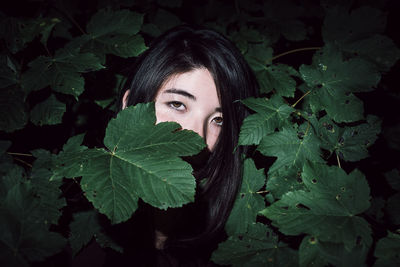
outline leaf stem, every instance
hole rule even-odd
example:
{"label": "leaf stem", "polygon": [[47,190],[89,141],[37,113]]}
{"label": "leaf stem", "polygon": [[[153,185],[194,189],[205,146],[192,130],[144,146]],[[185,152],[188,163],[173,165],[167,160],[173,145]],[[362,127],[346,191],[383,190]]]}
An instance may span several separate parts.
{"label": "leaf stem", "polygon": [[271,191],[267,190],[263,190],[262,191],[258,191],[255,193],[259,194],[268,193]]}
{"label": "leaf stem", "polygon": [[18,161],[26,165],[31,168],[33,167],[32,164],[29,163],[25,161],[18,158],[14,158],[14,160]]}
{"label": "leaf stem", "polygon": [[339,157],[337,153],[336,152],[337,164],[338,162],[338,167],[341,168],[341,165]]}
{"label": "leaf stem", "polygon": [[288,51],[285,52],[277,55],[270,60],[272,61],[280,57],[293,53],[304,51],[313,50],[318,50],[322,48],[320,47],[304,47],[306,48],[301,48],[295,49]]}
{"label": "leaf stem", "polygon": [[26,156],[33,157],[33,155],[31,154],[20,153],[12,152],[8,152],[6,153],[10,155],[21,156]]}
{"label": "leaf stem", "polygon": [[312,91],[310,90],[308,91],[299,98],[292,106],[293,109],[305,96],[306,96]]}

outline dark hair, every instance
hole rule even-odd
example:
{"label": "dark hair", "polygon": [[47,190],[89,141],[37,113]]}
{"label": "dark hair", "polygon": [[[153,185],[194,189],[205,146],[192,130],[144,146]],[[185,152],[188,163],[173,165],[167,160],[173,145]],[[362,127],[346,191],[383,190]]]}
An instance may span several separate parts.
{"label": "dark hair", "polygon": [[246,148],[240,147],[236,148],[241,124],[244,118],[248,115],[248,111],[239,100],[258,95],[258,85],[254,75],[238,49],[233,43],[217,32],[202,28],[184,25],[173,28],[157,38],[151,43],[150,48],[138,58],[133,70],[133,76],[130,86],[130,92],[127,102],[127,106],[143,102],[153,101],[159,89],[166,80],[173,75],[187,72],[200,68],[205,68],[212,74],[220,99],[223,117],[223,126],[218,140],[205,166],[197,177],[207,177],[206,181],[199,186],[196,198],[196,202],[206,203],[205,229],[196,239],[201,240],[210,240],[222,231],[230,213],[242,180],[242,154]]}

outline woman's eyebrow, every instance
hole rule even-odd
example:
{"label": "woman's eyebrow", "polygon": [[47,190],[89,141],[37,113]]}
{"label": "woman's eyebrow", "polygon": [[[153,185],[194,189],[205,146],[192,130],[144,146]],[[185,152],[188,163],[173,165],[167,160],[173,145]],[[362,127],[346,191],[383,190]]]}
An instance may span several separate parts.
{"label": "woman's eyebrow", "polygon": [[186,97],[195,101],[196,99],[197,98],[193,95],[184,90],[180,89],[173,88],[169,89],[168,89],[163,92],[164,93],[178,94]]}

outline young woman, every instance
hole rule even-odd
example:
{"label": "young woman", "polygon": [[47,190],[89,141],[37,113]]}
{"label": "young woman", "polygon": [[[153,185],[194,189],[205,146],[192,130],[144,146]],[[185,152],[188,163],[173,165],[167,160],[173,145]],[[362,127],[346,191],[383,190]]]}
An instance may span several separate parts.
{"label": "young woman", "polygon": [[[122,95],[121,108],[143,102],[155,101],[157,122],[166,121],[176,121],[185,129],[193,130],[204,138],[208,148],[198,156],[187,159],[193,164],[198,185],[195,203],[188,205],[182,209],[170,209],[166,212],[153,210],[152,215],[154,239],[153,246],[164,254],[168,251],[168,261],[185,266],[190,262],[204,265],[213,250],[223,237],[223,230],[235,200],[242,178],[242,158],[246,148],[240,147],[236,149],[241,124],[249,111],[241,104],[240,99],[257,96],[258,92],[258,85],[254,75],[239,51],[231,41],[215,31],[187,26],[180,26],[170,30],[154,40],[148,50],[139,57],[132,71],[133,75],[129,87]],[[148,218],[148,212],[144,212]]]}

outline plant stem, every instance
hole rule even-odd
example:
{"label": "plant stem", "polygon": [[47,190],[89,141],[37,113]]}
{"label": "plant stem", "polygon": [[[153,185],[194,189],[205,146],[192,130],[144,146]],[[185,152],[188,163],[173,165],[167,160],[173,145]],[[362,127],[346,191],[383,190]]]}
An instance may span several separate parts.
{"label": "plant stem", "polygon": [[306,96],[312,91],[310,90],[308,91],[295,102],[292,106],[293,108]]}
{"label": "plant stem", "polygon": [[33,167],[31,164],[25,161],[18,158],[14,158],[14,160],[18,161],[26,165],[31,168]]}
{"label": "plant stem", "polygon": [[31,157],[34,155],[30,154],[20,153],[12,152],[8,152],[6,153],[10,155],[21,156],[27,156]]}
{"label": "plant stem", "polygon": [[293,53],[304,51],[313,50],[318,50],[322,48],[320,47],[304,47],[306,48],[301,48],[295,49],[279,54],[271,59],[271,61],[272,61],[280,57]]}
{"label": "plant stem", "polygon": [[255,193],[260,194],[265,193],[269,193],[269,190],[261,190],[263,191],[258,191]]}
{"label": "plant stem", "polygon": [[341,168],[341,165],[339,157],[337,153],[336,154],[337,161],[338,163],[338,167]]}

